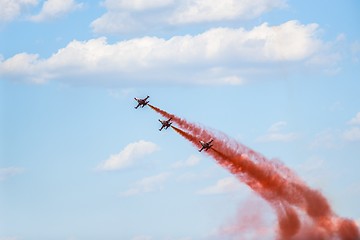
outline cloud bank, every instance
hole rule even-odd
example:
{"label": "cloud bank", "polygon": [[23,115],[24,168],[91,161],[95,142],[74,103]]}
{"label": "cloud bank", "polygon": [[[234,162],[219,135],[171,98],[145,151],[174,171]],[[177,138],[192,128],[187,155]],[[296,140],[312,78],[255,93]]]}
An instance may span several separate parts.
{"label": "cloud bank", "polygon": [[254,74],[261,72],[265,69],[276,69],[276,63],[283,63],[277,67],[280,72],[285,63],[297,62],[300,68],[310,58],[321,52],[323,43],[317,37],[318,26],[314,24],[303,25],[296,21],[289,21],[277,26],[270,26],[266,23],[249,30],[241,28],[214,28],[196,35],[187,35],[175,36],[169,39],[154,37],[144,37],[121,41],[111,44],[104,37],[83,41],[74,40],[47,58],[41,58],[38,54],[21,53],[0,61],[0,77],[4,79],[42,83],[52,80],[59,79],[68,83],[81,84],[87,84],[91,83],[116,85],[156,83],[167,84],[179,83],[188,84],[227,84],[236,85],[243,84],[246,78],[252,77],[247,65],[260,65],[256,69]]}

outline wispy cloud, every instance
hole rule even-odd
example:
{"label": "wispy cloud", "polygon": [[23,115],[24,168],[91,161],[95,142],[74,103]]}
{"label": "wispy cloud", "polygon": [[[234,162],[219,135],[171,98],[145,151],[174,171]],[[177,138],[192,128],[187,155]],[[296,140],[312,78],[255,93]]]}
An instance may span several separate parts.
{"label": "wispy cloud", "polygon": [[360,125],[360,112],[358,112],[355,117],[354,117],[350,120],[348,122],[349,125]]}
{"label": "wispy cloud", "polygon": [[23,168],[13,167],[9,167],[5,168],[0,168],[0,181],[6,180],[8,178],[19,174],[23,172],[24,170]]}
{"label": "wispy cloud", "polygon": [[284,133],[282,132],[283,128],[287,125],[287,122],[281,121],[280,122],[274,123],[268,130],[266,134],[257,138],[256,141],[261,142],[277,142],[275,141],[284,142],[288,142],[296,140],[299,136],[298,134],[292,132],[288,133]]}
{"label": "wispy cloud", "polygon": [[175,162],[172,166],[173,168],[177,168],[192,167],[198,165],[201,160],[201,158],[195,155],[191,155],[188,159],[181,161]]}
{"label": "wispy cloud", "polygon": [[338,138],[339,133],[337,131],[333,130],[326,130],[322,132],[317,134],[311,142],[309,147],[312,149],[323,148],[329,149],[333,149],[339,147],[339,136]]}
{"label": "wispy cloud", "polygon": [[170,173],[166,172],[156,175],[144,178],[135,183],[131,188],[126,191],[121,193],[124,196],[130,196],[142,194],[160,190],[163,188],[163,183],[167,180],[170,175]]}
{"label": "wispy cloud", "polygon": [[57,18],[82,7],[82,3],[77,3],[73,0],[48,0],[43,3],[43,4],[42,8],[39,14],[35,15],[30,18],[33,21],[39,22],[44,21],[51,19]]}
{"label": "wispy cloud", "polygon": [[337,148],[342,147],[344,143],[349,142],[351,142],[360,141],[360,112],[358,112],[355,116],[345,123],[348,125],[347,129],[334,129],[326,130],[316,135],[314,139],[310,144],[310,148],[322,148],[333,149]]}
{"label": "wispy cloud", "polygon": [[317,172],[324,167],[325,161],[323,158],[317,156],[313,156],[308,159],[308,160],[304,162],[300,165],[299,166],[299,170],[305,172],[305,173],[312,172]]}
{"label": "wispy cloud", "polygon": [[103,170],[105,171],[122,169],[132,165],[135,161],[144,157],[158,150],[158,146],[154,143],[142,140],[140,140],[140,141],[128,144],[122,151],[116,154],[110,156],[109,158],[98,165],[97,170]]}
{"label": "wispy cloud", "polygon": [[[360,127],[358,126],[354,126],[349,129],[345,130],[342,135],[342,138],[346,141],[351,141],[349,142],[358,141],[360,140]],[[348,125],[360,125],[360,112],[358,112],[355,117],[354,117],[347,122]]]}
{"label": "wispy cloud", "polygon": [[241,186],[240,182],[235,179],[237,178],[232,177],[228,177],[219,180],[213,185],[205,188],[198,191],[198,194],[209,195],[218,194],[222,194],[236,192],[240,190]]}
{"label": "wispy cloud", "polygon": [[350,129],[344,131],[342,136],[344,140],[349,141],[360,141],[360,127],[354,127]]}

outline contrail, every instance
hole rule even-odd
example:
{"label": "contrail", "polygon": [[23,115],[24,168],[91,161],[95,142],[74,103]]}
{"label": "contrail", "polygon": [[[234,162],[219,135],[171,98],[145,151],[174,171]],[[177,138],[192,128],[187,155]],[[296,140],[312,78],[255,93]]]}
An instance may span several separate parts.
{"label": "contrail", "polygon": [[353,240],[360,239],[360,235],[359,230],[354,221],[349,219],[339,217],[333,211],[327,200],[320,192],[309,187],[290,169],[279,162],[269,160],[259,153],[231,139],[224,134],[208,130],[202,127],[192,123],[151,105],[148,105],[154,110],[167,118],[171,118],[181,128],[171,127],[178,133],[197,147],[199,147],[199,140],[205,140],[214,139],[214,146],[207,151],[206,153],[215,159],[217,163],[228,170],[240,180],[246,184],[270,204],[276,212],[278,221],[278,237],[282,240],[293,239],[291,240],[314,239],[325,240],[330,239]]}

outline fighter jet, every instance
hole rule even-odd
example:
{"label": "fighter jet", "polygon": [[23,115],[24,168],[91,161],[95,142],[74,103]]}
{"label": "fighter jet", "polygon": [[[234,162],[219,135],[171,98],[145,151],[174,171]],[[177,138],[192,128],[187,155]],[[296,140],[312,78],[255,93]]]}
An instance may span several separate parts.
{"label": "fighter jet", "polygon": [[160,121],[162,125],[160,129],[159,130],[160,132],[163,128],[167,129],[171,126],[172,122],[169,122],[173,119],[171,118],[167,119],[169,120],[160,120],[159,118],[159,123]]}
{"label": "fighter jet", "polygon": [[141,107],[142,108],[148,104],[150,102],[146,100],[150,97],[148,95],[147,97],[143,99],[135,98],[134,98],[138,103],[138,105],[134,108],[137,109],[140,105]]}
{"label": "fighter jet", "polygon": [[205,151],[206,151],[212,147],[214,145],[210,144],[214,141],[213,140],[212,138],[211,140],[207,142],[201,141],[199,141],[202,146],[201,150],[200,148],[199,151],[200,152],[205,149]]}

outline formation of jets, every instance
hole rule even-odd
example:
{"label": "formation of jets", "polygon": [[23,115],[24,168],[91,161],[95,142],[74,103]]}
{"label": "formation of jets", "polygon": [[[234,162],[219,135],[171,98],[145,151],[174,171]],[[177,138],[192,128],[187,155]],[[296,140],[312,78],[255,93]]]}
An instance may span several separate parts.
{"label": "formation of jets", "polygon": [[[200,152],[204,150],[206,151],[210,149],[213,145],[212,146],[213,139],[212,139],[207,142],[203,141],[199,141],[201,145],[201,149],[197,150]],[[148,105],[149,101],[148,100],[149,96],[146,96],[148,97],[142,99],[140,98],[134,98],[137,102],[138,103],[136,107],[134,108],[136,109],[139,107],[143,108],[144,107],[147,105]],[[160,120],[159,118],[159,121],[162,125],[160,129],[158,130],[160,131],[165,128],[165,130],[167,129],[171,126],[172,122],[171,123],[172,118],[167,119],[169,120]]]}

